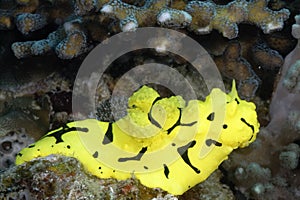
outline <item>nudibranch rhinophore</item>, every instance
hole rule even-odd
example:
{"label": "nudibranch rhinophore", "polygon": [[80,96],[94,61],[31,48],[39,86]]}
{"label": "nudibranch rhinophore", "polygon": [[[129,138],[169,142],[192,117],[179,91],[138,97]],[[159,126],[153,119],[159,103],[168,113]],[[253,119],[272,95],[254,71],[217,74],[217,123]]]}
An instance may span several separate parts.
{"label": "nudibranch rhinophore", "polygon": [[197,184],[203,181],[226,159],[233,149],[247,146],[254,141],[259,130],[255,104],[238,98],[234,80],[231,92],[227,94],[217,88],[213,89],[204,101],[192,100],[186,103],[181,96],[172,96],[168,98],[163,98],[152,88],[143,86],[128,99],[128,112],[126,116],[115,122],[104,122],[93,119],[72,122],[56,130],[51,131],[35,143],[20,151],[16,158],[16,164],[18,165],[36,158],[56,154],[74,157],[80,161],[88,172],[100,178],[114,178],[122,180],[135,177],[144,185],[151,188],[159,187],[175,195],[180,195]]}

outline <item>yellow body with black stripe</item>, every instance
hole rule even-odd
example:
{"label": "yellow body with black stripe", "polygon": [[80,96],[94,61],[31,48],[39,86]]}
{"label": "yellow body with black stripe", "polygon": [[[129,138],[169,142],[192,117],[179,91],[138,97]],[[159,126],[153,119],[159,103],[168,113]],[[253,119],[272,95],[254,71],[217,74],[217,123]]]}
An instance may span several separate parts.
{"label": "yellow body with black stripe", "polygon": [[127,116],[113,123],[98,121],[94,119],[89,119],[69,123],[64,127],[51,131],[38,141],[23,150],[17,155],[16,164],[21,164],[34,158],[56,154],[74,157],[78,159],[91,174],[101,178],[114,178],[122,180],[135,176],[144,185],[153,188],[158,187],[178,196],[190,188],[206,179],[233,150],[239,147],[245,147],[254,141],[259,130],[259,125],[254,103],[239,99],[234,83],[231,91],[228,95],[219,89],[213,89],[205,101],[192,100],[187,103],[179,96],[173,96],[169,98],[160,98],[158,93],[151,88],[144,86],[132,95],[129,99]]}

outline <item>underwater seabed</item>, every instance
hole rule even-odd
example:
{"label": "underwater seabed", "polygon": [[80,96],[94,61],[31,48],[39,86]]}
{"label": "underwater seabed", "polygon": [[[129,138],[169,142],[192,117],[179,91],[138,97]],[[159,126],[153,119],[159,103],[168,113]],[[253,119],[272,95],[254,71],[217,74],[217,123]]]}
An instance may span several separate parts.
{"label": "underwater seabed", "polygon": [[[190,199],[271,199],[300,199],[300,117],[299,98],[300,86],[299,80],[300,68],[300,1],[296,0],[285,1],[277,0],[238,0],[229,2],[221,0],[208,1],[158,0],[110,0],[77,0],[73,2],[65,0],[5,0],[0,3],[0,199],[154,199],[161,200]],[[15,156],[24,148],[41,138],[49,130],[56,129],[75,119],[84,118],[84,114],[72,112],[72,99],[74,82],[78,70],[84,59],[92,49],[104,40],[122,31],[133,31],[139,27],[158,26],[177,30],[191,37],[201,44],[212,57],[222,76],[228,91],[234,78],[237,83],[238,94],[241,98],[255,103],[259,122],[261,127],[256,140],[246,148],[234,150],[226,160],[203,182],[198,184],[181,195],[172,195],[158,188],[147,188],[134,177],[126,180],[100,179],[86,172],[84,165],[74,158],[55,155],[40,158],[15,167]],[[96,92],[97,113],[92,116],[102,120],[112,121],[112,101],[114,106],[124,105],[127,101],[122,92],[112,99],[112,92],[119,78],[127,71],[135,66],[147,63],[158,62],[170,66],[180,72],[191,84],[195,90],[198,99],[204,100],[208,94],[204,79],[199,77],[190,64],[181,57],[168,52],[137,50],[120,57],[110,65],[98,84]],[[166,88],[154,84],[152,85],[164,98],[173,94]],[[173,45],[176,38],[156,41],[160,44]],[[94,89],[82,79],[81,89],[88,91]],[[154,81],[151,76],[144,76],[145,80]],[[121,111],[118,116],[122,117],[127,114]],[[139,84],[132,80],[133,87]]]}

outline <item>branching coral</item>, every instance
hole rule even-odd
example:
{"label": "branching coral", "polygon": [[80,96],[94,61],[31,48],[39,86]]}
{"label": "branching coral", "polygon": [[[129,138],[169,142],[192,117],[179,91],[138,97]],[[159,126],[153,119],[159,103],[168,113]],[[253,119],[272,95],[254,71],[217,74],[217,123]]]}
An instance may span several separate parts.
{"label": "branching coral", "polygon": [[42,55],[54,49],[59,58],[66,59],[70,59],[75,57],[81,54],[86,51],[87,45],[87,40],[86,35],[81,25],[82,21],[80,20],[75,20],[64,23],[64,26],[53,32],[48,35],[47,39],[44,39],[36,41],[16,42],[12,44],[12,49],[14,53],[17,58],[22,58],[33,55]]}
{"label": "branching coral", "polygon": [[[123,31],[133,31],[138,27],[159,25],[164,27],[177,28],[187,28],[199,34],[209,34],[214,28],[222,33],[224,37],[231,39],[238,36],[238,26],[240,23],[253,24],[261,28],[265,34],[273,31],[282,29],[284,22],[289,16],[289,12],[286,8],[275,12],[267,7],[269,0],[239,0],[233,1],[225,5],[219,5],[210,1],[191,1],[187,3],[184,1],[177,1],[174,3],[170,0],[146,0],[142,6],[133,5],[119,0],[76,0],[73,4],[73,12],[68,8],[66,14],[59,9],[51,9],[51,7],[58,8],[65,7],[66,1],[62,0],[51,1],[52,6],[47,5],[44,7],[38,5],[46,2],[37,2],[37,0],[17,1],[17,7],[8,13],[3,10],[0,13],[0,25],[1,29],[13,29],[13,19],[15,19],[18,28],[24,35],[41,28],[46,24],[46,21],[55,21],[56,24],[73,23],[74,20],[82,20],[80,31],[61,31],[65,25],[57,27],[58,29],[43,40],[27,42],[18,42],[13,44],[12,48],[17,57],[21,58],[34,55],[40,55],[48,52],[52,49],[55,50],[59,57],[65,59],[71,59],[85,52],[86,45],[89,35],[82,30],[92,21],[101,25],[103,16],[119,20],[119,28]],[[52,34],[64,32],[62,37],[51,40]]]}
{"label": "branching coral", "polygon": [[124,3],[119,0],[113,0],[106,4],[102,7],[101,12],[117,18],[120,20],[120,27],[122,31],[130,31],[134,30],[139,26],[153,26],[157,22],[158,24],[170,27],[171,26],[181,27],[186,25],[191,22],[192,18],[187,12],[180,10],[172,9],[167,7],[171,0],[161,0],[147,1],[143,7],[138,7]]}
{"label": "branching coral", "polygon": [[241,56],[241,46],[239,42],[235,41],[233,41],[227,46],[222,56],[221,57],[217,57],[214,59],[219,69],[225,77],[232,79],[234,79],[238,81],[238,90],[240,95],[244,98],[249,99],[254,97],[256,90],[257,90],[260,83],[260,79],[259,78],[252,69],[251,65],[250,64],[246,59]]}
{"label": "branching coral", "polygon": [[25,13],[17,15],[16,20],[16,24],[19,31],[25,35],[26,35],[30,32],[43,28],[46,24],[47,23],[46,18],[45,16],[38,14]]}
{"label": "branching coral", "polygon": [[238,36],[238,24],[243,23],[254,24],[261,28],[264,33],[269,33],[275,30],[279,30],[283,27],[283,23],[289,16],[289,11],[286,9],[282,9],[279,11],[273,11],[267,8],[268,1],[264,0],[251,0],[248,2],[244,0],[239,0],[230,2],[226,5],[217,5],[211,2],[192,1],[187,5],[186,10],[192,15],[193,19],[192,23],[190,26],[191,29],[197,33],[201,34],[205,34],[209,33],[213,29],[215,29],[222,33],[224,37],[231,39]]}

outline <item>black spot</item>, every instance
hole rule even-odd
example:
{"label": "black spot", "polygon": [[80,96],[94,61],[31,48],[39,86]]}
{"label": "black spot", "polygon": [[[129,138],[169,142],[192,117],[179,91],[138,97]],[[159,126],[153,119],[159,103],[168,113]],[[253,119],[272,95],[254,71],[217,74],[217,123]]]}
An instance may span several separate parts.
{"label": "black spot", "polygon": [[40,149],[37,149],[37,151],[40,151]]}
{"label": "black spot", "polygon": [[144,169],[148,170],[148,167],[146,166],[144,166]]}
{"label": "black spot", "polygon": [[67,148],[70,149],[72,147],[69,145],[67,145]]}
{"label": "black spot", "polygon": [[55,144],[57,144],[63,142],[64,142],[62,138],[62,134],[63,135],[66,133],[73,131],[88,132],[88,128],[74,127],[69,127],[66,125],[61,128],[63,129],[52,131],[54,132],[50,132],[47,136],[46,134],[42,139],[46,137],[54,137],[56,140]]}
{"label": "black spot", "polygon": [[29,145],[28,148],[32,148],[35,147],[35,144],[31,144],[33,145]]}
{"label": "black spot", "polygon": [[112,123],[109,123],[108,128],[103,139],[102,144],[105,145],[110,143],[113,142],[113,136]]}
{"label": "black spot", "polygon": [[54,146],[55,145],[51,145],[52,149]]}
{"label": "black spot", "polygon": [[215,113],[213,112],[209,114],[207,118],[207,120],[212,121],[214,120]]}
{"label": "black spot", "polygon": [[251,129],[254,134],[254,126],[250,124],[243,118],[241,118],[241,121],[247,125],[247,126],[251,128]]}
{"label": "black spot", "polygon": [[224,124],[223,127],[223,129],[227,129],[228,125],[226,124]]}
{"label": "black spot", "polygon": [[118,162],[124,162],[128,161],[133,160],[139,161],[147,150],[147,147],[143,147],[137,155],[132,157],[124,158],[120,158],[119,157]]}
{"label": "black spot", "polygon": [[115,172],[115,170],[112,171]]}
{"label": "black spot", "polygon": [[211,139],[207,139],[205,142],[207,146],[211,146],[213,144],[216,146],[220,147],[221,145],[222,147],[222,143],[219,142],[215,140]]}
{"label": "black spot", "polygon": [[174,143],[170,144],[173,146],[176,146],[176,144]]}
{"label": "black spot", "polygon": [[98,169],[100,170],[101,169],[101,165]]}
{"label": "black spot", "polygon": [[198,174],[200,173],[200,170],[191,164],[190,160],[188,156],[188,149],[193,147],[194,145],[195,147],[196,141],[194,140],[190,142],[188,144],[178,148],[177,151],[180,155],[181,157],[187,165],[191,168]]}
{"label": "black spot", "polygon": [[103,174],[102,170],[100,173]]}
{"label": "black spot", "polygon": [[237,103],[238,105],[240,103],[236,97],[235,100]]}
{"label": "black spot", "polygon": [[21,157],[23,154],[21,153],[16,154]]}
{"label": "black spot", "polygon": [[170,173],[169,169],[166,164],[163,164],[164,168],[164,174],[167,179],[170,177],[168,177],[169,175],[169,171]]}
{"label": "black spot", "polygon": [[96,152],[92,155],[94,158],[98,158],[98,151],[95,151]]}

